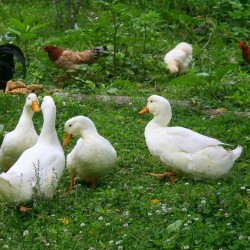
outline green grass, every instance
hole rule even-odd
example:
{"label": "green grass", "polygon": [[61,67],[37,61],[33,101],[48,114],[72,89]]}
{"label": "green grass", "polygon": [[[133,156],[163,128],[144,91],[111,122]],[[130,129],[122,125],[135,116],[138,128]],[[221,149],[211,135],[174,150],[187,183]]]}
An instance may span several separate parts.
{"label": "green grass", "polygon": [[[81,114],[90,117],[95,123],[100,134],[109,139],[116,149],[118,154],[118,159],[113,173],[100,180],[96,189],[92,191],[87,184],[77,182],[74,193],[69,193],[69,173],[65,170],[53,200],[49,201],[35,198],[33,203],[26,204],[34,208],[29,212],[24,213],[17,211],[14,204],[8,204],[1,202],[0,230],[0,249],[11,249],[189,249],[235,249],[246,249],[249,243],[249,183],[246,178],[249,173],[249,158],[247,154],[249,138],[248,133],[247,118],[228,113],[211,119],[209,115],[201,110],[173,104],[173,120],[170,124],[184,126],[234,145],[241,144],[244,148],[243,154],[225,179],[221,180],[196,182],[178,176],[178,181],[174,186],[167,181],[155,179],[146,175],[148,171],[161,172],[166,168],[150,154],[146,146],[143,133],[146,123],[151,119],[151,115],[141,116],[137,112],[146,104],[146,98],[132,98],[129,103],[118,104],[114,101],[105,102],[98,100],[94,96],[77,101],[69,98],[54,97],[57,107],[57,126],[58,136],[62,141],[64,122],[70,117]],[[7,131],[13,129],[19,117],[24,101],[24,97],[5,95],[1,94],[0,101],[1,109],[0,114],[1,122]],[[34,121],[38,131],[42,124],[42,114],[35,114]],[[76,137],[65,150],[66,155],[73,147],[77,138]]]}
{"label": "green grass", "polygon": [[[167,1],[85,1],[76,19],[79,29],[69,28],[66,24],[66,8],[65,1],[56,1],[64,14],[60,27],[51,1],[22,1],[15,1],[11,4],[4,0],[0,4],[0,36],[1,44],[8,42],[3,36],[8,33],[13,43],[21,47],[29,61],[27,77],[23,81],[27,84],[35,83],[42,84],[49,90],[56,88],[58,84],[54,78],[65,73],[55,68],[41,48],[49,44],[74,50],[85,49],[103,44],[109,46],[110,54],[93,67],[86,68],[85,74],[80,74],[64,81],[62,85],[65,96],[53,95],[57,108],[56,130],[61,141],[63,141],[65,120],[77,115],[85,115],[92,119],[100,133],[112,143],[118,154],[114,172],[99,181],[96,190],[91,190],[88,184],[77,182],[74,193],[69,193],[69,175],[66,168],[52,201],[35,198],[33,202],[26,204],[33,208],[28,214],[16,210],[16,204],[0,202],[0,249],[32,249],[109,250],[122,249],[126,250],[151,249],[239,250],[248,248],[250,237],[250,225],[249,119],[245,115],[250,106],[249,92],[250,88],[249,65],[243,63],[241,52],[237,47],[238,40],[247,40],[249,36],[248,19],[249,4],[219,1]],[[197,182],[179,176],[175,185],[166,180],[160,180],[147,176],[146,172],[163,172],[166,166],[150,155],[145,142],[144,129],[152,115],[139,116],[138,112],[145,106],[147,98],[153,94],[162,95],[171,101],[173,112],[172,126],[183,126],[233,145],[243,146],[243,153],[225,179],[214,181],[210,180]],[[162,61],[164,54],[182,40],[192,44],[194,50],[193,61],[188,72],[180,76],[171,76],[167,74]],[[11,96],[0,93],[0,144],[5,132],[13,130],[17,123],[25,100],[24,96]],[[49,25],[35,31],[37,37],[29,39],[21,35],[31,28],[49,21]],[[35,113],[33,121],[39,133],[42,125],[42,113]],[[11,24],[11,16],[28,25],[24,31]],[[212,108],[225,108],[229,111],[214,117],[207,111]],[[65,154],[69,153],[75,145],[77,138],[73,138],[68,147],[64,148]],[[112,98],[121,96],[129,97],[131,99],[123,103]],[[20,76],[21,68],[17,62],[16,66],[15,81]],[[112,97],[110,101],[100,100],[97,95]],[[19,30],[16,34],[6,32],[10,27]],[[97,21],[89,20],[94,17],[100,17]],[[198,29],[205,33],[194,33]],[[179,105],[177,101],[181,101],[186,105]],[[114,34],[115,24],[118,30]],[[241,112],[238,116],[235,112]]]}

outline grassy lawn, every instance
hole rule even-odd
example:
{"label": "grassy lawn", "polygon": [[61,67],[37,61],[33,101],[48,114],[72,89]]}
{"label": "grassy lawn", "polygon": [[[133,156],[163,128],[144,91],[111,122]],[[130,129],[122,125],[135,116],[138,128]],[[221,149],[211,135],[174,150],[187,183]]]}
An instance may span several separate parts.
{"label": "grassy lawn", "polygon": [[[58,23],[59,17],[55,15],[52,2],[60,2],[63,12],[66,5],[61,1],[35,1],[32,6],[29,1],[23,1],[24,5],[20,7],[19,0],[10,4],[6,1],[0,2],[0,28],[1,44],[7,41],[3,36],[6,32],[12,37],[11,41],[21,47],[29,60],[27,77],[23,81],[27,84],[43,84],[47,92],[42,92],[40,96],[52,95],[57,107],[56,127],[59,139],[63,141],[64,131],[64,123],[73,116],[84,115],[92,119],[101,135],[108,139],[117,151],[118,157],[113,173],[100,180],[95,190],[90,189],[89,184],[77,182],[74,192],[69,192],[70,178],[66,168],[52,200],[44,200],[34,197],[34,201],[26,205],[32,207],[31,211],[24,213],[16,209],[17,204],[0,202],[0,249],[23,250],[30,249],[113,250],[188,249],[207,250],[248,249],[250,238],[250,191],[249,122],[250,88],[249,65],[244,63],[236,42],[241,38],[247,39],[249,30],[240,21],[238,17],[231,18],[232,13],[241,14],[241,19],[245,18],[246,10],[234,5],[233,12],[228,7],[223,9],[221,20],[215,18],[223,1],[212,1],[216,8],[212,8],[208,3],[205,11],[197,0],[195,8],[190,5],[190,13],[185,13],[182,2],[174,0],[176,9],[156,6],[169,1],[153,1],[142,7],[144,1],[129,1],[128,7],[124,1],[111,4],[112,1],[84,1],[84,7],[76,19],[79,29]],[[152,118],[150,114],[142,116],[137,113],[146,105],[147,98],[153,94],[162,95],[171,101],[173,116],[170,126],[182,126],[233,145],[243,146],[243,153],[225,179],[220,180],[192,181],[178,175],[176,184],[150,177],[145,173],[150,172],[162,173],[166,167],[151,155],[147,148],[144,136],[144,128]],[[92,67],[87,67],[84,74],[73,76],[61,84],[56,81],[54,77],[64,73],[55,68],[41,48],[49,43],[74,50],[89,48],[93,45],[107,44],[111,54]],[[193,44],[194,58],[188,73],[178,76],[168,75],[162,62],[164,54],[179,42],[184,40]],[[5,133],[14,129],[20,116],[25,100],[24,96],[0,93],[0,145]],[[17,19],[27,26],[28,33],[32,33],[30,27],[51,22],[36,30],[33,37],[13,32],[15,22],[11,18],[16,14]],[[207,34],[193,34],[194,25],[201,25],[195,16],[203,15],[206,10],[209,18]],[[41,113],[35,113],[33,119],[36,128],[39,134],[43,122]],[[64,147],[65,155],[71,151],[78,138],[73,138],[68,147]],[[224,113],[212,112],[219,108],[224,108]],[[18,63],[15,77],[21,69]],[[224,19],[233,27],[228,27]],[[54,90],[60,88],[60,94]],[[94,21],[89,19],[99,17]]]}
{"label": "grassy lawn", "polygon": [[[249,130],[247,124],[249,120],[243,116],[237,116],[233,114],[226,114],[212,118],[206,113],[198,109],[173,105],[173,124],[187,127],[234,145],[241,144],[244,148],[243,154],[227,177],[223,180],[195,182],[178,176],[178,182],[174,185],[168,181],[155,179],[146,175],[148,171],[160,172],[164,171],[164,166],[149,154],[144,139],[144,128],[151,116],[139,116],[137,111],[144,106],[146,99],[142,98],[132,98],[130,102],[118,105],[115,101],[98,101],[93,97],[75,101],[69,98],[54,97],[57,105],[57,129],[59,138],[63,139],[64,122],[69,118],[79,114],[86,115],[94,121],[100,133],[111,141],[118,153],[118,158],[114,172],[100,181],[95,191],[86,184],[78,182],[74,193],[69,193],[69,176],[66,170],[61,180],[60,184],[52,201],[34,199],[34,203],[27,204],[34,207],[29,213],[21,213],[15,209],[15,204],[9,204],[1,203],[1,218],[0,245],[2,249],[148,249],[195,249],[245,249],[249,243],[249,182],[247,178],[247,172],[249,178],[249,157],[246,150]],[[0,117],[5,130],[14,128],[15,124],[19,117],[24,101],[24,97],[0,95],[1,107]],[[35,114],[34,121],[37,128],[41,129],[42,119],[41,114]],[[65,150],[65,154],[69,152],[76,142],[75,138]],[[8,103],[12,104],[10,108]]]}

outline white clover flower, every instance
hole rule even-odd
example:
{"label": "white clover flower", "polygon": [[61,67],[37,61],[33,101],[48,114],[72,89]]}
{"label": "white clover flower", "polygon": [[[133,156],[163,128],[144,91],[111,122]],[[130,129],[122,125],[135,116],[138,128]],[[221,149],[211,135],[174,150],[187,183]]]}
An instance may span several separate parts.
{"label": "white clover flower", "polygon": [[200,219],[197,217],[195,217],[194,220],[197,221]]}
{"label": "white clover flower", "polygon": [[122,212],[124,213],[121,215],[125,216],[129,216],[129,212],[130,211],[126,210]]}
{"label": "white clover flower", "polygon": [[230,214],[226,213],[224,215],[226,218],[230,216],[228,215]]}
{"label": "white clover flower", "polygon": [[122,242],[122,240],[118,240],[120,241],[116,241],[115,245],[120,245]]}
{"label": "white clover flower", "polygon": [[85,223],[81,223],[80,226],[80,227],[84,227],[86,224]]}
{"label": "white clover flower", "polygon": [[230,226],[231,224],[232,223],[227,223],[227,226]]}
{"label": "white clover flower", "polygon": [[183,207],[185,208],[182,208],[182,211],[185,212],[187,211],[187,208]]}
{"label": "white clover flower", "polygon": [[5,249],[8,249],[10,247],[7,245],[3,245],[4,250]]}
{"label": "white clover flower", "polygon": [[184,249],[189,249],[189,246],[187,245],[182,248]]}
{"label": "white clover flower", "polygon": [[189,182],[187,182],[183,185],[187,185],[185,186],[189,185]]}
{"label": "white clover flower", "polygon": [[166,210],[168,210],[165,204],[162,204],[162,208],[161,206],[163,212],[167,213],[168,211]]}
{"label": "white clover flower", "polygon": [[161,211],[160,210],[156,210],[155,213],[157,214],[161,214]]}
{"label": "white clover flower", "polygon": [[201,204],[205,205],[206,204],[206,200],[202,200],[201,203]]}
{"label": "white clover flower", "polygon": [[241,190],[245,190],[246,188],[247,187],[243,186],[242,185]]}
{"label": "white clover flower", "polygon": [[152,212],[151,214],[149,211],[148,216],[152,216]]}
{"label": "white clover flower", "polygon": [[106,223],[105,226],[110,226],[110,223]]}
{"label": "white clover flower", "polygon": [[23,232],[23,236],[25,236],[29,235],[29,231],[28,230],[24,230]]}
{"label": "white clover flower", "polygon": [[128,223],[124,223],[123,226],[124,227],[126,228],[130,225]]}
{"label": "white clover flower", "polygon": [[188,224],[186,223],[183,225],[186,227],[188,227]]}
{"label": "white clover flower", "polygon": [[115,242],[112,240],[110,240],[109,243],[111,245]]}
{"label": "white clover flower", "polygon": [[244,240],[245,236],[241,235],[239,236],[239,240]]}
{"label": "white clover flower", "polygon": [[123,249],[123,246],[118,246],[118,249],[121,250]]}
{"label": "white clover flower", "polygon": [[101,216],[97,219],[100,221],[102,221],[104,219],[103,216]]}

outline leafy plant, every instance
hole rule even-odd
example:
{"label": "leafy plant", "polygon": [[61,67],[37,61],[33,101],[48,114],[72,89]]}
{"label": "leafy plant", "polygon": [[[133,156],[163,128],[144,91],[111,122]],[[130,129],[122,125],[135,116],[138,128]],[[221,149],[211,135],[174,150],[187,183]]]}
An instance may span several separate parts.
{"label": "leafy plant", "polygon": [[28,62],[29,64],[30,60],[30,57],[28,51],[28,47],[29,41],[37,37],[37,31],[42,28],[43,28],[48,24],[46,23],[39,24],[35,25],[32,25],[32,23],[30,19],[26,16],[22,22],[21,20],[14,18],[10,18],[10,27],[9,27],[5,30],[10,34],[15,36],[23,42],[25,48],[25,52],[27,56]]}

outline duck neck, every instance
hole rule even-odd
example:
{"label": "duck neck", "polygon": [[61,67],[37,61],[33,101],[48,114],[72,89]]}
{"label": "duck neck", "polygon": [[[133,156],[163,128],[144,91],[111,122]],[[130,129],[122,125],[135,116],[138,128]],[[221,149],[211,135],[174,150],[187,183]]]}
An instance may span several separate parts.
{"label": "duck neck", "polygon": [[92,137],[92,136],[96,136],[98,134],[96,129],[94,128],[89,129],[91,128],[88,129],[80,130],[80,134],[82,138],[86,139]]}
{"label": "duck neck", "polygon": [[56,109],[51,109],[49,110],[45,110],[45,112],[43,114],[44,121],[40,135],[38,139],[38,143],[39,142],[50,144],[57,142],[59,142],[58,139],[55,127]]}
{"label": "duck neck", "polygon": [[22,128],[24,127],[26,128],[31,126],[34,127],[32,120],[32,119],[34,112],[30,107],[24,106],[21,116],[17,125],[16,124],[16,129]]}
{"label": "duck neck", "polygon": [[159,126],[164,127],[168,126],[168,125],[170,122],[172,117],[172,113],[171,109],[165,109],[167,110],[162,110],[158,113],[153,115],[155,116],[154,117],[152,121],[153,123],[158,125]]}

